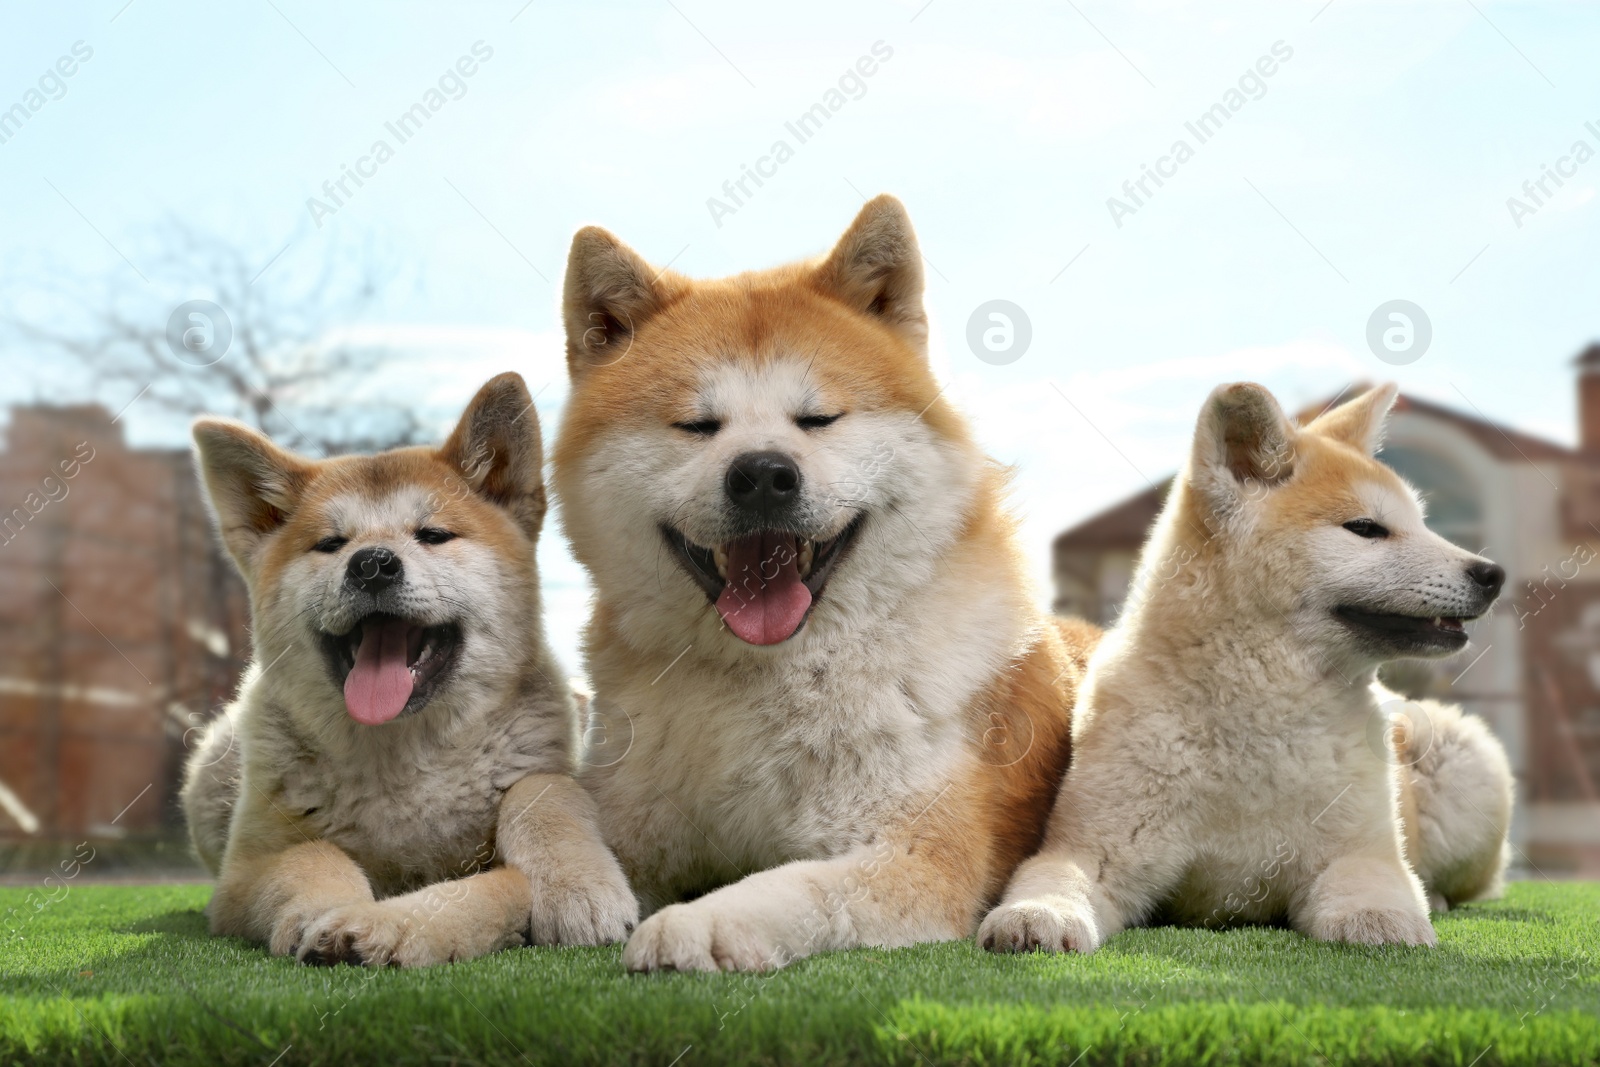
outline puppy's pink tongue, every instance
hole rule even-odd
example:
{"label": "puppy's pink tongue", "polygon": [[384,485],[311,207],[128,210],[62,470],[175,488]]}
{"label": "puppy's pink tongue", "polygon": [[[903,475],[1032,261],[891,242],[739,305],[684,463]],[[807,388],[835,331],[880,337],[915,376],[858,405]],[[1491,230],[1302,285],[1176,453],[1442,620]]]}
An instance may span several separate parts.
{"label": "puppy's pink tongue", "polygon": [[348,712],[353,719],[365,725],[375,725],[390,721],[403,710],[412,693],[413,679],[408,664],[408,640],[411,627],[400,619],[369,620],[365,626],[354,665],[345,682],[344,693]]}
{"label": "puppy's pink tongue", "polygon": [[716,603],[717,610],[730,629],[745,642],[758,645],[770,645],[782,642],[794,634],[804,619],[813,597],[799,576],[796,538],[792,535],[768,532],[749,536],[727,544],[728,580]]}

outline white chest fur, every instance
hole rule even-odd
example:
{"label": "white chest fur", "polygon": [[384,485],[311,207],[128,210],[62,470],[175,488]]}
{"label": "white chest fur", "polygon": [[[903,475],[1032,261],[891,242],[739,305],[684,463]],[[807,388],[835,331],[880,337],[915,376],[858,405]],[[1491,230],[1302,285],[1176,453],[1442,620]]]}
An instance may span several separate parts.
{"label": "white chest fur", "polygon": [[941,790],[966,754],[964,716],[977,686],[946,663],[942,672],[893,637],[881,644],[821,644],[733,675],[724,665],[686,657],[654,681],[640,676],[595,701],[585,781],[599,800],[607,835],[642,896],[662,901],[790,860],[831,855],[870,838],[888,819]]}
{"label": "white chest fur", "polygon": [[245,741],[245,788],[262,789],[288,817],[301,819],[308,835],[332,841],[363,866],[380,897],[440,880],[470,874],[491,859],[500,798],[513,783],[549,762],[538,733],[539,715],[509,710],[477,722],[447,726],[423,718],[446,709],[426,709],[422,715],[377,727],[360,727],[335,750],[319,745],[294,730],[286,716],[262,707]]}
{"label": "white chest fur", "polygon": [[[1094,674],[1087,694],[1094,722],[1082,734],[1076,759],[1123,783],[1102,819],[1122,827],[1130,843],[1162,858],[1150,866],[1151,903],[1173,920],[1209,925],[1280,920],[1333,858],[1351,851],[1353,842],[1394,836],[1396,796],[1393,765],[1370,742],[1377,706],[1364,686],[1310,684],[1265,694],[1242,687],[1221,698],[1213,691],[1185,690],[1179,698],[1157,686],[1135,684],[1117,667]],[[1127,783],[1144,783],[1143,796],[1135,800],[1125,794]]]}

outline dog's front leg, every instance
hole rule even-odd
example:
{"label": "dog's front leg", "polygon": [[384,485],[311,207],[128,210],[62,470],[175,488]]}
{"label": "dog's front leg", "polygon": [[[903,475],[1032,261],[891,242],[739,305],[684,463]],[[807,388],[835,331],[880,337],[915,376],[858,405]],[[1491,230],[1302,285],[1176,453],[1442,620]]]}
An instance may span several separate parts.
{"label": "dog's front leg", "polygon": [[530,887],[529,935],[534,944],[600,945],[625,939],[638,922],[639,906],[618,861],[603,841],[596,804],[584,788],[568,775],[540,773],[528,775],[507,791],[500,808],[496,847],[502,861],[525,875]]}
{"label": "dog's front leg", "polygon": [[868,945],[894,947],[969,936],[992,877],[988,837],[972,806],[942,794],[931,808],[873,841],[830,859],[797,861],[752,875],[691,902],[671,905],[649,917],[629,941],[622,958],[630,970],[772,970],[820,951]]}
{"label": "dog's front leg", "polygon": [[530,913],[530,887],[524,873],[512,867],[498,867],[456,880],[437,883],[403,896],[342,906],[325,913],[306,930],[301,956],[309,961],[416,967],[469,959],[523,944]]}
{"label": "dog's front leg", "polygon": [[1374,851],[1351,853],[1335,858],[1314,881],[1304,902],[1291,917],[1292,924],[1308,936],[1321,940],[1375,944],[1436,945],[1436,934],[1430,922],[1422,884],[1395,847]]}
{"label": "dog's front leg", "polygon": [[1048,849],[1022,864],[1000,904],[983,920],[977,937],[981,946],[992,952],[1027,952],[1031,951],[1091,953],[1125,926],[1119,910],[1112,906],[1095,877],[1097,866],[1082,856]]}
{"label": "dog's front leg", "polygon": [[[978,888],[958,873],[906,854],[887,840],[828,860],[798,861],[752,875],[691,902],[671,905],[649,917],[625,946],[624,963],[631,970],[767,971],[818,952],[867,944],[890,947],[965,937],[981,900]],[[949,884],[952,874],[961,885]]]}
{"label": "dog's front leg", "polygon": [[249,851],[262,840],[247,824],[242,827],[237,819],[215,893],[208,907],[211,932],[216,935],[235,936],[266,943],[272,955],[296,954],[305,960],[305,933],[309,927],[326,913],[341,906],[372,902],[373,894],[368,879],[354,860],[332,843],[322,840],[304,840],[286,847],[267,846],[258,851]]}
{"label": "dog's front leg", "polygon": [[1184,866],[1186,825],[1179,814],[1128,787],[1140,779],[1135,770],[1103,756],[1081,760],[1068,774],[1051,815],[1040,852],[1017,868],[1000,904],[984,920],[977,935],[980,945],[993,952],[1045,951],[1090,953],[1129,924],[1139,921],[1179,880]]}

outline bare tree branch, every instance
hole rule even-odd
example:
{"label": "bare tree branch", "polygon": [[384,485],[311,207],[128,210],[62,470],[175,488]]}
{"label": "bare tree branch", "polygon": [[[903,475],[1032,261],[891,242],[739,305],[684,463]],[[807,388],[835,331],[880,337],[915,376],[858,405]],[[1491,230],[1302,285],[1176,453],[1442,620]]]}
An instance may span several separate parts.
{"label": "bare tree branch", "polygon": [[[373,305],[388,281],[370,244],[354,256],[326,255],[312,282],[296,287],[288,270],[266,270],[272,257],[257,257],[219,237],[173,221],[161,233],[162,254],[152,259],[152,274],[169,293],[164,302],[145,289],[118,288],[108,281],[104,295],[88,296],[82,286],[63,299],[74,311],[66,328],[37,316],[9,315],[3,320],[28,347],[53,352],[86,372],[96,385],[115,384],[173,415],[223,414],[237,417],[294,448],[330,454],[381,449],[425,440],[429,429],[410,408],[358,398],[363,378],[379,373],[393,354],[382,347],[335,342],[335,330],[352,324]],[[167,321],[180,303],[199,297],[221,306],[233,329],[227,353],[206,367],[179,357],[168,344]]]}

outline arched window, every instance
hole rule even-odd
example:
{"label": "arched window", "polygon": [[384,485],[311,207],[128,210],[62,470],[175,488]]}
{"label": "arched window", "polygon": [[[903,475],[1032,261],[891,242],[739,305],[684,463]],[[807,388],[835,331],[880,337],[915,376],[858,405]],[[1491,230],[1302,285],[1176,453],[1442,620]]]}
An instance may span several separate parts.
{"label": "arched window", "polygon": [[1485,548],[1479,488],[1456,464],[1432,451],[1397,443],[1387,445],[1377,457],[1396,471],[1418,491],[1425,503],[1428,527],[1458,546],[1477,553]]}

